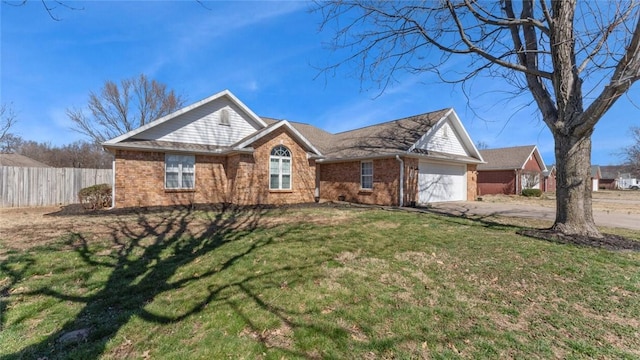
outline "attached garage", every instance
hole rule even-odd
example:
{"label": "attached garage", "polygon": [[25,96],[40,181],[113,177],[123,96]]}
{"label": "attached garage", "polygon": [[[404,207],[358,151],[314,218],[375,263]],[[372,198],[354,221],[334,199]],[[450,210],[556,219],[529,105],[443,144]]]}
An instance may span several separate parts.
{"label": "attached garage", "polygon": [[424,204],[434,202],[459,201],[463,201],[467,200],[467,187],[466,164],[461,164],[438,162],[425,160],[421,160],[419,164],[418,187],[418,199],[420,204]]}

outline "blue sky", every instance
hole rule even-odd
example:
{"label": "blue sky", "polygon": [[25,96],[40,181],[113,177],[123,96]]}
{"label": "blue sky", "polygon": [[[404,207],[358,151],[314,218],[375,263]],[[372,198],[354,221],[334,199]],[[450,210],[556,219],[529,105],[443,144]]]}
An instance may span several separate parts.
{"label": "blue sky", "polygon": [[[496,101],[504,84],[497,80],[480,79],[476,83],[471,112],[459,88],[439,83],[434,75],[399,75],[398,82],[381,95],[374,84],[362,83],[353,76],[356,69],[348,66],[341,68],[334,74],[320,74],[318,68],[336,58],[322,45],[328,42],[331,32],[318,33],[320,14],[309,12],[309,2],[204,2],[205,7],[194,1],[118,1],[66,2],[81,10],[72,10],[59,7],[52,11],[61,20],[53,22],[39,1],[32,0],[20,7],[1,4],[0,101],[12,104],[19,120],[12,132],[26,139],[60,145],[83,139],[80,134],[70,130],[71,124],[65,113],[67,108],[86,106],[89,91],[99,91],[106,80],[117,81],[143,73],[166,84],[187,98],[187,103],[195,102],[227,88],[258,115],[309,123],[331,132],[337,132],[448,107],[454,107],[474,142],[485,142],[490,148],[537,144],[546,163],[554,163],[553,140],[549,131],[537,117],[533,107],[514,114],[520,105],[515,101]],[[640,104],[640,87],[637,83],[602,119],[594,132],[592,162],[599,165],[618,164],[623,160],[617,153],[632,142],[628,127],[640,125],[640,111],[633,103]]]}

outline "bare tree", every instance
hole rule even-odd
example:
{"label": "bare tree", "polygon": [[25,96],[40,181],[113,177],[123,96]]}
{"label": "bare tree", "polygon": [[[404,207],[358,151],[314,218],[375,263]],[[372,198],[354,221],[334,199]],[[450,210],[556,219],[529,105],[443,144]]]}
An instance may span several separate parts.
{"label": "bare tree", "polygon": [[635,173],[640,173],[640,127],[633,127],[630,129],[634,143],[624,149],[623,154],[626,157],[625,162],[630,172]]}
{"label": "bare tree", "polygon": [[150,80],[143,74],[136,77],[122,80],[119,85],[111,81],[106,81],[103,87],[99,93],[90,92],[88,104],[89,116],[81,109],[67,109],[67,114],[74,124],[73,130],[85,135],[97,143],[101,143],[130,131],[156,119],[171,113],[182,107],[185,100],[172,90],[168,90],[166,85],[155,80]]}
{"label": "bare tree", "polygon": [[11,144],[15,136],[8,131],[16,124],[17,119],[16,115],[11,105],[3,103],[0,107],[0,152],[7,152],[11,150]]}
{"label": "bare tree", "polygon": [[[593,221],[590,182],[591,138],[595,125],[611,107],[640,77],[640,8],[636,1],[585,1],[578,4],[577,0],[549,1],[524,0],[515,4],[512,0],[488,1],[462,0],[417,1],[401,1],[331,0],[317,3],[316,10],[323,14],[322,30],[334,26],[335,35],[329,47],[335,51],[346,50],[348,55],[323,69],[330,71],[349,63],[356,65],[361,82],[368,79],[378,81],[382,92],[402,72],[414,73],[431,72],[438,74],[443,81],[461,83],[463,87],[479,75],[503,80],[513,87],[513,96],[525,94],[536,104],[542,119],[554,135],[557,170],[557,210],[553,230],[565,234],[601,236]],[[456,64],[452,60],[462,60],[464,65]]]}
{"label": "bare tree", "polygon": [[[51,19],[57,21],[61,20],[55,13],[57,8],[61,7],[70,10],[81,10],[84,8],[80,8],[70,5],[68,1],[54,0],[40,0],[41,4]],[[3,3],[13,6],[24,6],[29,0],[17,0],[15,1],[3,0]]]}
{"label": "bare tree", "polygon": [[107,152],[98,144],[81,141],[77,141],[70,144],[59,146],[55,146],[48,142],[39,142],[19,139],[15,148],[15,152],[53,167],[95,168],[111,168],[113,156]]}
{"label": "bare tree", "polygon": [[522,174],[522,188],[525,189],[532,189],[539,188],[540,186],[540,173],[535,171],[531,171],[525,170]]}
{"label": "bare tree", "polygon": [[489,147],[488,143],[484,141],[477,141],[476,143],[476,147],[479,151],[480,150],[488,149]]}

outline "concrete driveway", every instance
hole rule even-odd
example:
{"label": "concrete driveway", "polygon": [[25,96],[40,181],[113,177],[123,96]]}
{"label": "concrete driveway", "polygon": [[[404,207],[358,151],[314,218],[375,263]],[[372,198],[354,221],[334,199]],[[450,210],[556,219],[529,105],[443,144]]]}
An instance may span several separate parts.
{"label": "concrete driveway", "polygon": [[[437,203],[430,204],[433,210],[448,213],[455,215],[484,216],[493,215],[500,216],[528,218],[555,221],[555,208],[526,204],[528,205],[493,202],[486,202],[478,201],[476,202],[459,202]],[[624,228],[634,230],[640,230],[640,215],[609,211],[598,211],[594,210],[594,220],[598,226]]]}

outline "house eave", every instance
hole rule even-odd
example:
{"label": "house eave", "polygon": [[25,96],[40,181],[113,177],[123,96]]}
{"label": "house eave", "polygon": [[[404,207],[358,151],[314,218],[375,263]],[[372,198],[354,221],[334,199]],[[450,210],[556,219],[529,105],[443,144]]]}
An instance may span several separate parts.
{"label": "house eave", "polygon": [[425,159],[452,163],[471,164],[482,164],[487,162],[478,159],[449,157],[436,154],[419,154],[400,151],[397,152],[372,155],[356,156],[352,157],[334,158],[329,157],[317,160],[318,163],[337,163],[357,161],[372,160],[388,158],[394,158],[397,156],[408,158]]}
{"label": "house eave", "polygon": [[248,138],[244,139],[234,144],[238,147],[243,148],[272,133],[278,129],[282,127],[286,128],[293,136],[297,140],[301,143],[311,152],[319,156],[324,156],[317,148],[286,120],[282,120],[277,123],[271,126],[256,132],[256,133]]}
{"label": "house eave", "polygon": [[126,150],[131,151],[152,152],[171,153],[180,154],[187,154],[217,156],[221,156],[237,154],[253,154],[254,149],[250,147],[244,148],[224,148],[212,150],[204,150],[183,148],[179,148],[168,146],[135,146],[121,143],[119,144],[103,144],[103,148],[111,153],[115,153],[116,150]]}
{"label": "house eave", "polygon": [[482,160],[478,159],[471,158],[465,157],[464,158],[456,157],[443,156],[436,154],[418,154],[410,153],[405,155],[406,157],[411,158],[424,159],[440,161],[445,162],[455,163],[470,164],[485,164],[486,162]]}

